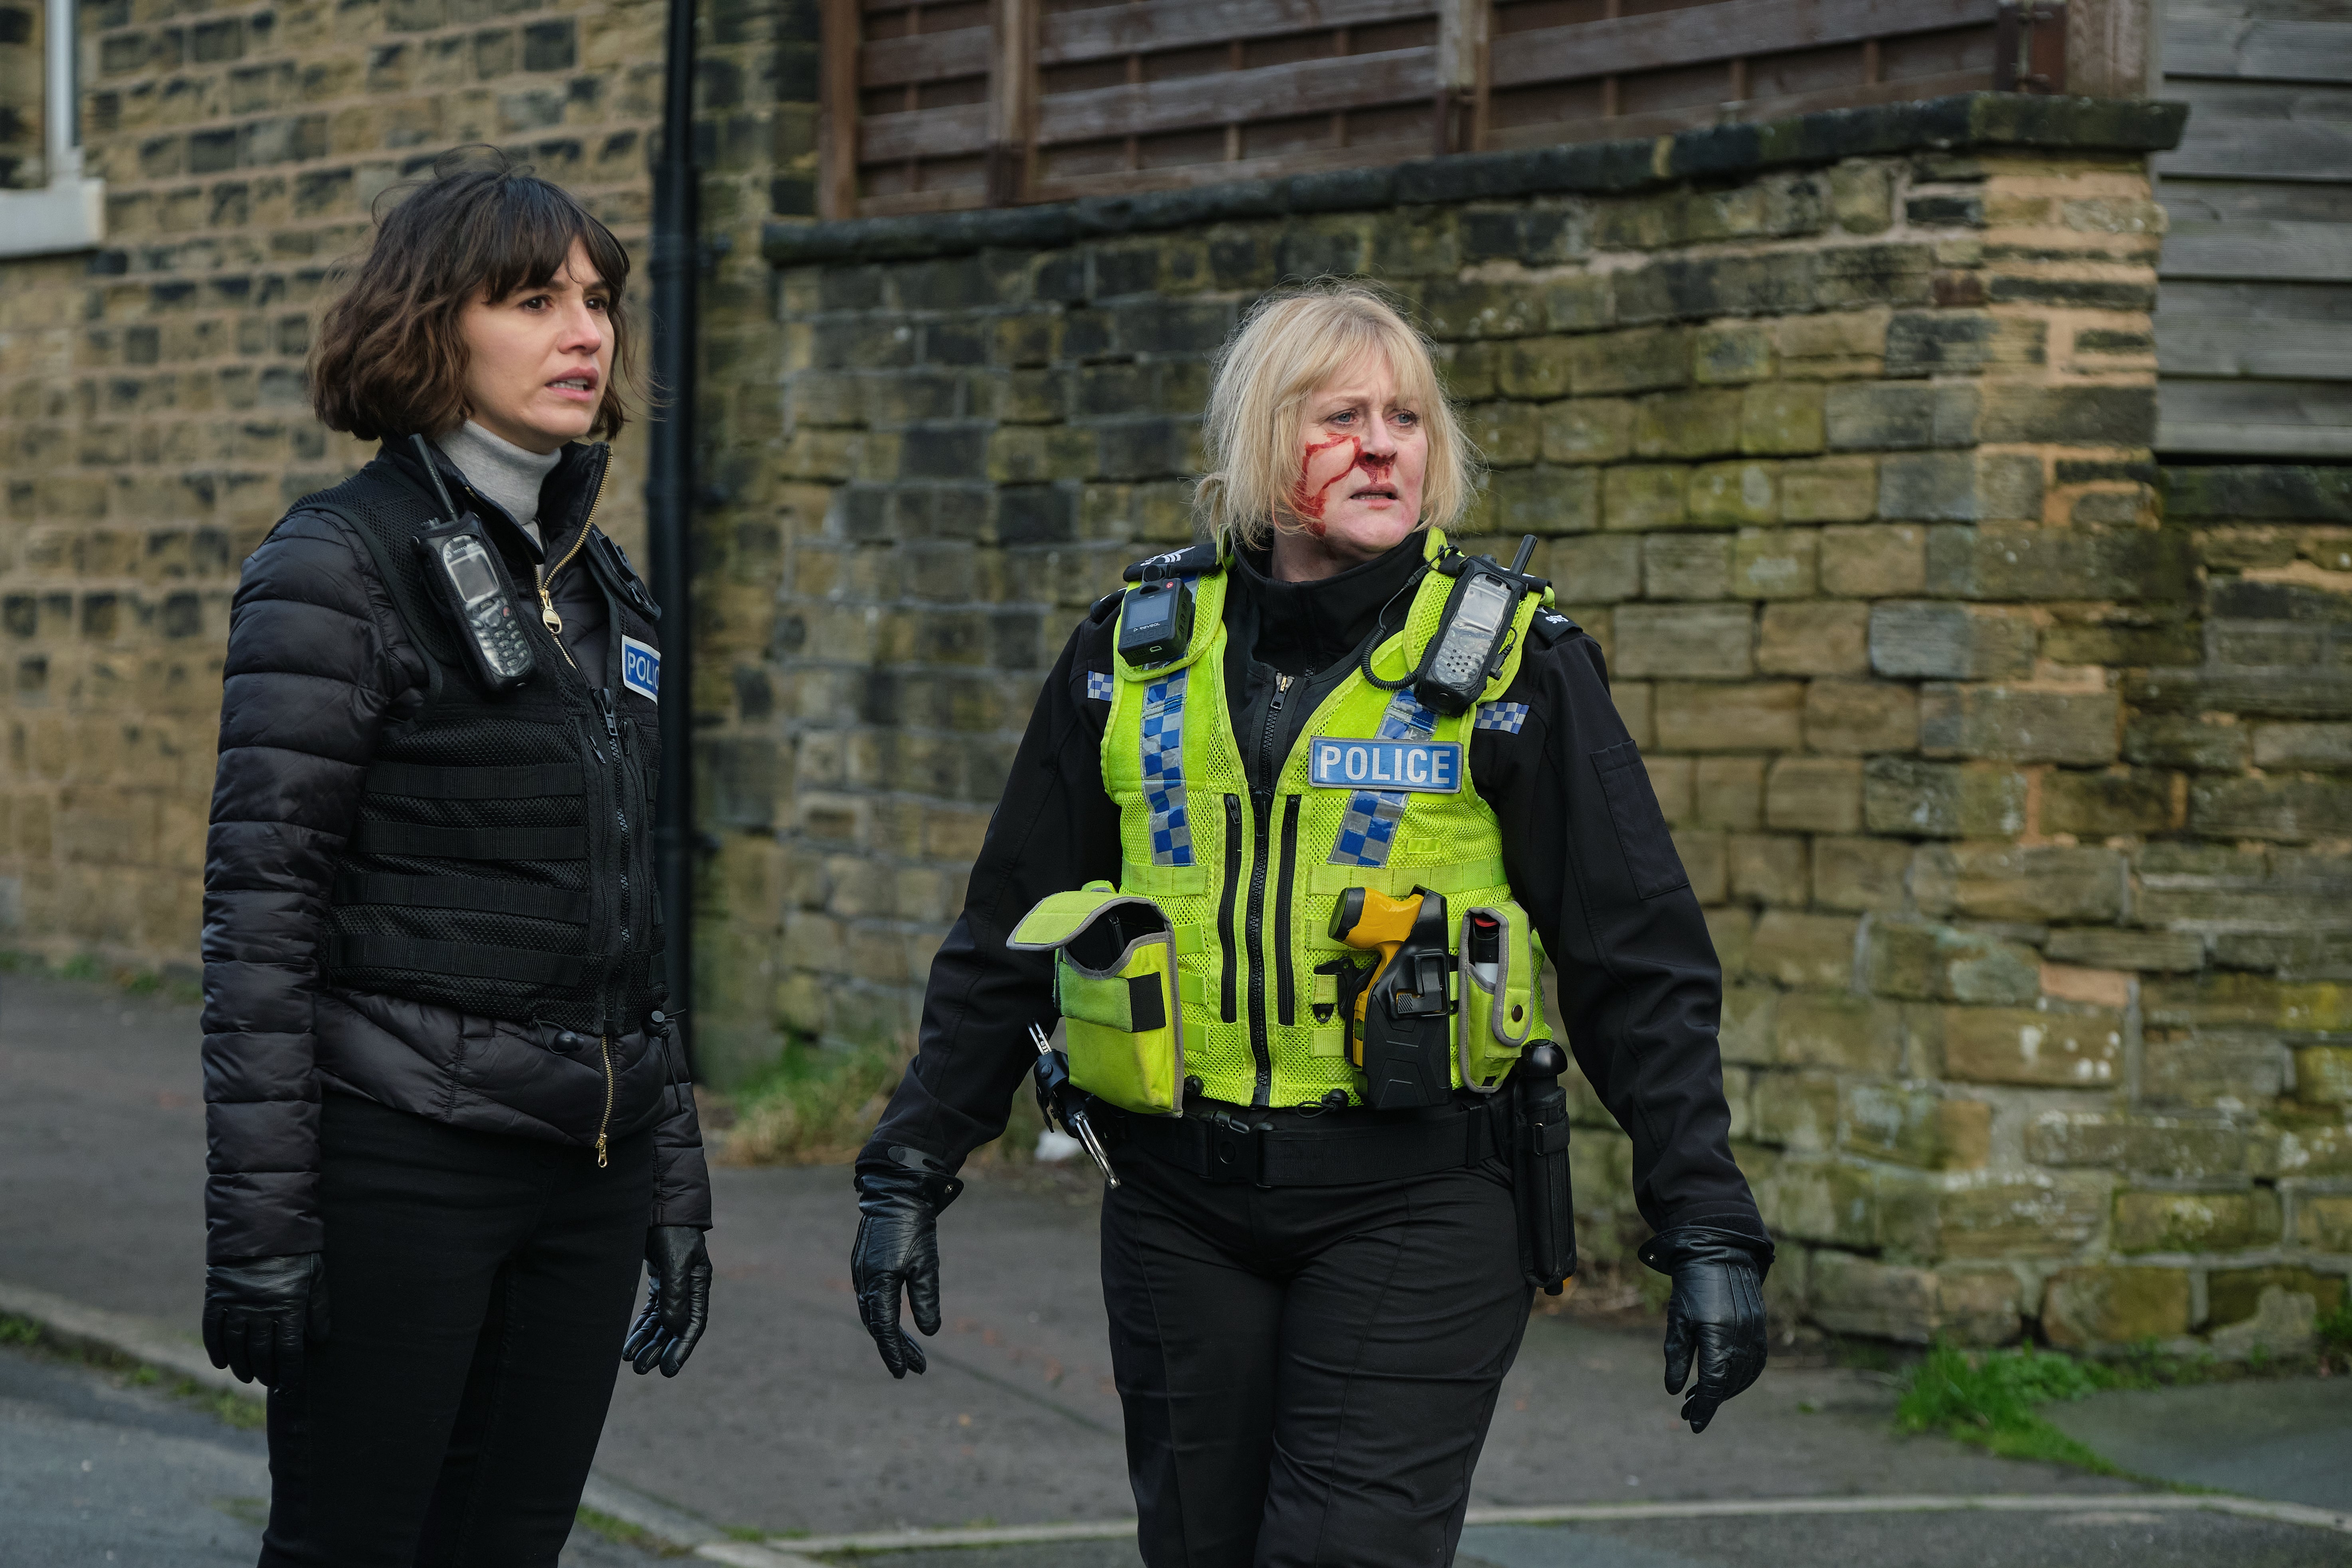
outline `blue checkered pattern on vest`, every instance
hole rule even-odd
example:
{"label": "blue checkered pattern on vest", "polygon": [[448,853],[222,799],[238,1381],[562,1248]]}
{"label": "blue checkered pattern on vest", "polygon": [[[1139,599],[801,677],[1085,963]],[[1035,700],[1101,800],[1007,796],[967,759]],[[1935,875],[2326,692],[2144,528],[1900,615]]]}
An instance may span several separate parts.
{"label": "blue checkered pattern on vest", "polygon": [[[1377,868],[1384,866],[1408,801],[1407,793],[1359,790],[1350,797],[1340,830],[1328,863]],[[1393,693],[1379,726],[1378,739],[1392,741],[1424,741],[1433,737],[1439,716],[1421,703],[1409,689]]]}
{"label": "blue checkered pattern on vest", "polygon": [[1528,705],[1520,702],[1496,701],[1479,705],[1475,723],[1475,729],[1498,731],[1516,734],[1520,731],[1529,711]]}
{"label": "blue checkered pattern on vest", "polygon": [[1111,700],[1115,694],[1115,686],[1113,677],[1107,673],[1089,670],[1086,672],[1086,695],[1089,700]]}
{"label": "blue checkered pattern on vest", "polygon": [[1152,847],[1153,865],[1189,868],[1194,861],[1182,770],[1182,723],[1188,670],[1180,670],[1147,687],[1140,729],[1140,763]]}

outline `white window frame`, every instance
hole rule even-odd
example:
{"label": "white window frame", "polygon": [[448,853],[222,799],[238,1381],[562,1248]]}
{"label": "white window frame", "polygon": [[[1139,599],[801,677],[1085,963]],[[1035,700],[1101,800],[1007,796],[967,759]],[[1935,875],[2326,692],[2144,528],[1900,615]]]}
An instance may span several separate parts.
{"label": "white window frame", "polygon": [[46,188],[0,192],[0,258],[38,256],[91,249],[104,243],[105,234],[104,181],[82,177],[75,0],[46,0],[44,20],[44,164],[49,179]]}

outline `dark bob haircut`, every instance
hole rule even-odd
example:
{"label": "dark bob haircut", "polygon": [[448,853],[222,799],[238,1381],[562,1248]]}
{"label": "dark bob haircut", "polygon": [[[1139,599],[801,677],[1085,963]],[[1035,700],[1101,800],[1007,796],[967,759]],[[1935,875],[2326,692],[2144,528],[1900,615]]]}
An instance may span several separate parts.
{"label": "dark bob haircut", "polygon": [[609,439],[630,416],[624,391],[634,384],[634,338],[623,301],[629,258],[611,231],[568,193],[489,147],[468,147],[442,155],[428,179],[387,192],[376,202],[374,239],[367,252],[339,268],[334,297],[323,313],[309,363],[310,397],[325,426],[369,440],[446,433],[470,416],[465,394],[467,353],[458,321],[468,303],[503,299],[518,289],[543,287],[562,276],[574,241],[583,244],[607,292],[614,368],[589,435]]}

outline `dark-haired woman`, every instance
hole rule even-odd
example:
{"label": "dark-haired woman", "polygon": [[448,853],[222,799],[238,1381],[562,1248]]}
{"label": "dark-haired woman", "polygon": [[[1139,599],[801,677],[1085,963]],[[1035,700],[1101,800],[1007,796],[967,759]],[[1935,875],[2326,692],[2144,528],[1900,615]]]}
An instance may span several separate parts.
{"label": "dark-haired woman", "polygon": [[[709,1185],[690,1088],[667,1020],[646,817],[656,788],[657,609],[618,549],[592,525],[614,432],[624,425],[630,352],[625,254],[606,227],[558,187],[484,154],[451,159],[392,208],[321,321],[310,364],[313,404],[325,425],[384,445],[357,477],[299,502],[247,563],[232,615],[205,897],[208,1272],[203,1330],[214,1362],[268,1386],[273,1493],[262,1565],[553,1565],[572,1522],[622,1358],[674,1376],[700,1337],[708,1300]],[[640,1264],[650,1275],[645,1311],[629,1321]]]}

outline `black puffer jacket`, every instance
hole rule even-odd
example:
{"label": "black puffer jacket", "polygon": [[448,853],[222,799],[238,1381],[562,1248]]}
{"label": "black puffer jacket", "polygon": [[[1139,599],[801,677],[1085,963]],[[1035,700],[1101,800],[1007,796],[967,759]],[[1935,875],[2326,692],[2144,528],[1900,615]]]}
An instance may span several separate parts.
{"label": "black puffer jacket", "polygon": [[[480,1017],[402,998],[341,992],[321,981],[320,947],[333,864],[357,815],[364,773],[383,726],[419,710],[427,674],[357,533],[335,516],[297,509],[247,562],[232,614],[205,879],[204,1054],[208,1131],[207,1253],[212,1261],[313,1251],[322,1245],[317,1200],[319,1094],[329,1089],[466,1128],[590,1146],[604,1116],[606,1082],[596,1037]],[[638,1031],[612,1039],[615,1085],[608,1131],[615,1137],[655,1127],[658,1155],[649,1224],[709,1226],[709,1181],[696,1112],[681,1059],[663,1037]],[[562,562],[592,512],[606,449],[572,446],[544,485],[541,517],[548,560]],[[602,668],[608,611],[583,552],[550,584],[567,642],[584,668]],[[467,489],[472,508],[530,556],[540,553],[495,504]],[[385,456],[425,479],[411,453],[387,447]],[[455,491],[465,480],[445,462],[440,472]]]}

